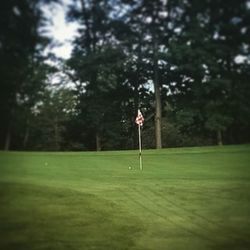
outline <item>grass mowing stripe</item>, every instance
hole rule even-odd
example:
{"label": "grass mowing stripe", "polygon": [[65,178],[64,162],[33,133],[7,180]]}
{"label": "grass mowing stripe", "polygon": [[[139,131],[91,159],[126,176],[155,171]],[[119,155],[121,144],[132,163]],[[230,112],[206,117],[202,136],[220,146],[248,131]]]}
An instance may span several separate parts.
{"label": "grass mowing stripe", "polygon": [[[131,199],[138,202],[138,200],[142,201],[141,206],[145,209],[151,212],[151,214],[162,218],[165,220],[169,221],[176,226],[183,229],[183,230],[188,232],[193,235],[195,235],[201,238],[206,240],[211,241],[211,239],[207,238],[207,235],[208,227],[205,227],[204,224],[196,223],[198,222],[193,220],[196,218],[192,215],[190,219],[190,214],[185,213],[179,209],[179,212],[177,208],[178,207],[172,206],[174,205],[169,205],[169,203],[165,203],[161,200],[157,202],[157,198],[152,199],[150,195],[145,192],[133,192],[133,197],[132,199],[132,195],[130,195]],[[199,231],[199,234],[196,232]],[[155,195],[152,197],[156,197]],[[149,207],[151,208],[153,209],[149,209]]]}
{"label": "grass mowing stripe", "polygon": [[[206,231],[211,227],[211,224],[214,228],[215,223],[209,220],[205,217],[191,210],[187,209],[183,206],[178,205],[177,203],[154,191],[149,189],[149,191],[147,195],[143,194],[143,196],[150,200],[151,200],[152,203],[156,204],[156,206],[160,207],[164,210],[165,209],[183,220],[188,220],[192,224],[197,227]],[[152,197],[156,197],[154,200],[150,198]],[[204,224],[205,225],[207,226],[205,228]],[[196,220],[199,219],[199,221]]]}
{"label": "grass mowing stripe", "polygon": [[[209,232],[210,231],[217,230],[219,231],[224,229],[225,225],[224,225],[220,222],[208,218],[193,210],[185,208],[185,206],[179,204],[173,200],[169,198],[167,198],[160,193],[153,191],[155,190],[150,190],[152,194],[146,197],[159,196],[161,199],[157,202],[156,200],[155,202],[158,206],[166,209],[170,212],[175,214],[179,217],[186,221],[190,224],[194,226],[199,230],[200,229],[204,231],[207,236]],[[228,237],[229,237],[233,239],[239,239],[239,237],[235,237],[236,233],[233,229],[232,227],[227,234],[228,235],[223,235],[225,241]],[[163,204],[162,199],[166,201],[165,207]]]}
{"label": "grass mowing stripe", "polygon": [[166,202],[165,206],[169,207],[176,212],[176,209],[181,214],[187,215],[186,217],[190,218],[191,220],[199,218],[202,225],[201,228],[204,228],[204,224],[207,226],[214,227],[215,225],[220,227],[223,225],[218,223],[217,222],[210,219],[210,220],[206,217],[198,213],[193,210],[185,208],[185,207],[180,205],[176,202],[173,200],[169,198],[165,198],[167,197],[161,194],[163,193],[150,189],[147,189],[151,192],[151,196],[160,197],[160,201],[158,201],[159,206],[162,206],[163,202],[162,202],[163,200],[166,201]]}

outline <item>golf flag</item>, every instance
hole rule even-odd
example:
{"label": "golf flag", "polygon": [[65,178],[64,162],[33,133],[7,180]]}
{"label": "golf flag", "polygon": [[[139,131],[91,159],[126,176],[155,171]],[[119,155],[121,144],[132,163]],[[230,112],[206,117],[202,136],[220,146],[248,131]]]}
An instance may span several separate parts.
{"label": "golf flag", "polygon": [[143,168],[142,163],[142,150],[141,135],[141,126],[143,125],[144,119],[143,115],[142,114],[138,108],[138,113],[136,118],[135,121],[135,122],[138,126],[138,130],[139,146],[139,162],[140,170],[144,169]]}
{"label": "golf flag", "polygon": [[140,111],[139,109],[138,112],[135,122],[137,124],[140,126],[142,126],[144,121],[144,118],[141,112]]}

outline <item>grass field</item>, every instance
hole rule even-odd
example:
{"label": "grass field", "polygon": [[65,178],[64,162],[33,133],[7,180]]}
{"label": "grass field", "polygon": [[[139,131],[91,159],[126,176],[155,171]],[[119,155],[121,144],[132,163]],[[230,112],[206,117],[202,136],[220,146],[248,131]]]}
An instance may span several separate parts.
{"label": "grass field", "polygon": [[155,250],[169,249],[173,250],[234,249],[245,250],[250,249],[250,145],[236,146],[171,149],[144,151],[144,171],[138,170],[138,156],[136,151],[111,152],[55,153],[0,152],[0,250],[62,250],[92,249],[119,250],[127,249],[138,250],[150,249]]}

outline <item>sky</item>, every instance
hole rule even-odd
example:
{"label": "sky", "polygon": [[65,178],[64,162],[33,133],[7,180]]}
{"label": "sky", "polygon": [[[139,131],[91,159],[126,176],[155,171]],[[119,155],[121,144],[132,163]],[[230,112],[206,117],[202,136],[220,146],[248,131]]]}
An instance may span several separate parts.
{"label": "sky", "polygon": [[[68,6],[71,0],[61,0],[61,4],[54,3],[50,5],[45,5],[41,8],[44,13],[45,17],[49,20],[45,33],[48,37],[52,38],[52,44],[45,49],[44,54],[53,53],[57,58],[64,59],[69,59],[70,57],[73,46],[72,47],[72,42],[77,35],[77,31],[78,27],[77,23],[70,22],[70,23],[66,21],[66,14]],[[52,74],[49,80],[52,86],[57,86],[62,84],[62,81],[64,81],[64,85],[70,88],[74,88],[75,85],[71,81],[61,70],[56,73]],[[56,66],[60,68],[59,61],[56,61],[49,59],[46,62],[51,65]]]}
{"label": "sky", "polygon": [[61,4],[53,4],[49,7],[48,5],[43,7],[43,11],[45,15],[49,20],[50,18],[50,25],[48,25],[47,30],[47,35],[53,38],[54,46],[50,46],[47,50],[46,52],[51,52],[55,53],[55,55],[61,58],[65,59],[69,58],[72,50],[72,46],[71,43],[74,38],[77,34],[77,30],[78,26],[76,23],[70,23],[66,22],[66,13],[67,7],[70,2],[70,0],[63,0]]}

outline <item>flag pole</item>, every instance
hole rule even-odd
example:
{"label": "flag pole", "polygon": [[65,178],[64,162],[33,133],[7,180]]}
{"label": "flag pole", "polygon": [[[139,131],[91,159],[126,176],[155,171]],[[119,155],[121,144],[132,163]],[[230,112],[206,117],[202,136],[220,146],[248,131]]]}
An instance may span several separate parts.
{"label": "flag pole", "polygon": [[140,170],[143,170],[142,161],[142,150],[141,135],[141,127],[143,124],[144,120],[143,116],[138,108],[138,113],[136,118],[135,121],[135,122],[138,126],[138,130],[139,144],[139,162]]}
{"label": "flag pole", "polygon": [[139,142],[139,162],[140,170],[143,170],[142,161],[142,153],[141,138],[141,126],[142,125],[138,124],[138,128]]}

